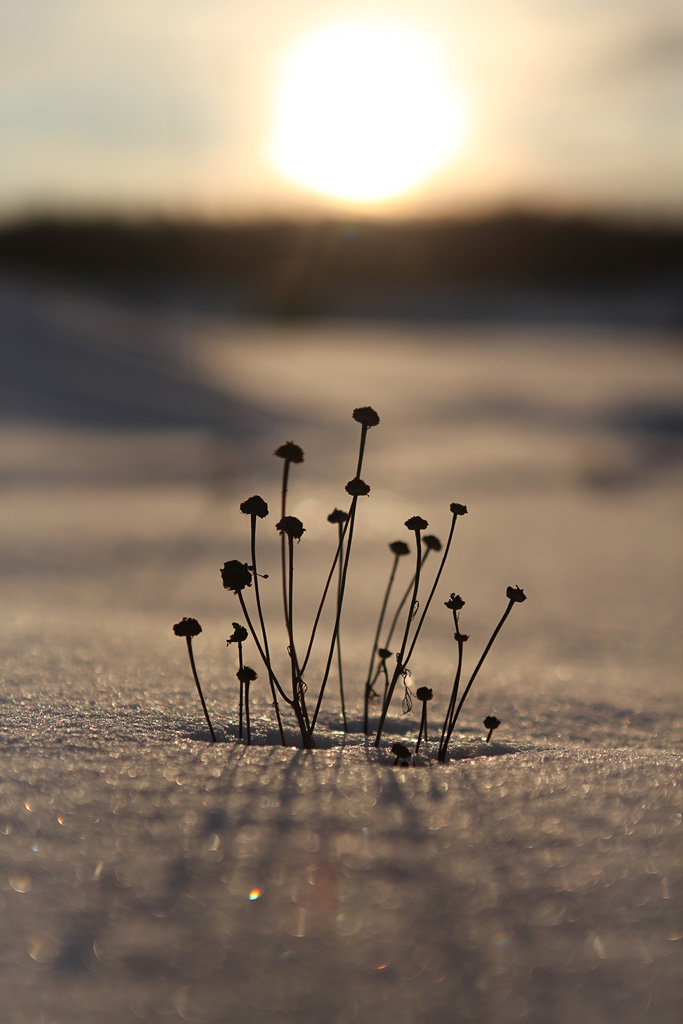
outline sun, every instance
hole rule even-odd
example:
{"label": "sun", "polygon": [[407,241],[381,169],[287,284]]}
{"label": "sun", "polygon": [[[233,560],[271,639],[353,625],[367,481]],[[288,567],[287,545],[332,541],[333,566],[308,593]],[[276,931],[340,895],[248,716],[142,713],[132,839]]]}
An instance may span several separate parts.
{"label": "sun", "polygon": [[456,154],[464,135],[463,101],[450,76],[449,69],[437,37],[419,27],[403,23],[384,21],[356,21],[327,25],[301,38],[287,54],[278,91],[270,154],[283,176],[315,191],[344,200],[370,202],[392,198],[412,190]]}

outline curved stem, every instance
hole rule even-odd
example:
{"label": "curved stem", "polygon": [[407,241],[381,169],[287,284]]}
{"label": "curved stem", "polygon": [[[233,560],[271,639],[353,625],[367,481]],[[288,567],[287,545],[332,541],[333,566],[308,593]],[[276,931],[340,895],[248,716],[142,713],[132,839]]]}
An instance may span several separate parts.
{"label": "curved stem", "polygon": [[204,698],[198,676],[194,659],[191,636],[187,636],[186,639],[190,662],[192,671],[202,706],[210,732],[212,742],[216,744],[216,738]]}

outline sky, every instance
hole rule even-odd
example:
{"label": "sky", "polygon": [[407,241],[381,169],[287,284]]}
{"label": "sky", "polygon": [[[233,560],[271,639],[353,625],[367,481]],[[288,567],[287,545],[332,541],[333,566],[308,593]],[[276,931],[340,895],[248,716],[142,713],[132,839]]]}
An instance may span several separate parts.
{"label": "sky", "polygon": [[[513,204],[596,210],[683,220],[683,11],[678,0],[446,0],[155,0],[0,0],[0,220],[47,212],[94,212],[235,218],[348,211],[384,216],[456,214]],[[337,36],[336,94],[330,99],[321,82],[304,82],[303,95],[316,98],[319,106],[305,115],[296,108],[288,130],[289,164],[297,164],[299,179],[273,147],[287,74],[304,38],[318,30],[368,23],[401,27],[408,37],[430,43],[430,67],[403,58],[404,81],[391,80],[383,36],[375,36],[376,80],[383,83],[382,109],[394,117],[399,149],[375,152],[372,124],[364,137],[347,137],[341,124],[343,102],[359,80],[360,68],[352,37]],[[430,75],[446,86],[448,100],[430,139],[421,131],[441,102],[422,87]],[[322,153],[338,173],[333,195],[317,162]],[[362,174],[372,165],[377,186],[370,198],[356,194],[369,187]],[[397,168],[405,172],[391,195],[380,194]],[[427,165],[411,176],[415,154]],[[351,114],[355,125],[373,99]]]}

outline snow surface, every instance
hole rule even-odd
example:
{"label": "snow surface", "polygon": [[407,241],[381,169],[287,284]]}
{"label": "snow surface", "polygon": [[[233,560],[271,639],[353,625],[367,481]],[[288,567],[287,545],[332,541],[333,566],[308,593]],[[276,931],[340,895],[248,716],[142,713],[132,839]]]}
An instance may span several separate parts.
{"label": "snow surface", "polygon": [[[531,1024],[678,1024],[683,994],[683,815],[680,606],[683,385],[680,342],[671,335],[583,329],[324,324],[289,326],[220,321],[7,280],[0,287],[3,357],[0,463],[0,560],[2,564],[0,858],[2,1019],[12,1024],[122,1024],[129,1021],[252,1022],[527,1022]],[[240,607],[221,587],[218,570],[226,558],[250,559],[242,499],[261,492],[272,508],[262,528],[262,589],[284,673],[275,514],[281,465],[270,452],[290,437],[303,446],[307,461],[291,470],[290,510],[308,529],[297,550],[296,617],[305,635],[335,542],[326,513],[347,503],[342,485],[354,475],[358,430],[349,413],[371,403],[383,420],[369,435],[364,475],[373,491],[360,505],[342,637],[353,732],[340,733],[337,680],[332,678],[316,752],[279,747],[262,677],[253,685],[254,745],[248,750],[236,737],[236,652],[224,646]],[[411,768],[394,767],[388,748],[396,737],[414,741],[420,717],[392,715],[379,753],[360,734],[359,705],[377,611],[390,566],[387,542],[408,537],[403,520],[419,513],[444,540],[454,499],[468,505],[414,661],[411,686],[433,686],[430,735],[445,707],[456,655],[446,597],[456,590],[467,600],[460,620],[476,656],[505,606],[506,585],[524,586],[529,600],[512,613],[473,689],[447,766],[423,758]],[[185,614],[204,625],[194,651],[220,743],[211,747],[182,642],[170,629]],[[483,717],[494,712],[503,722],[492,744],[483,744]],[[325,646],[320,642],[308,681],[314,693]]]}

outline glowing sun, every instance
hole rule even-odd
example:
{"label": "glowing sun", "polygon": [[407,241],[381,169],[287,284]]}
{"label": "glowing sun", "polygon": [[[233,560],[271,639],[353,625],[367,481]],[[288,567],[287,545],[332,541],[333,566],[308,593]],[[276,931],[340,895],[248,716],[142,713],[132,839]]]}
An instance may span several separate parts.
{"label": "glowing sun", "polygon": [[462,140],[464,123],[462,99],[452,81],[438,39],[420,28],[401,23],[381,21],[359,21],[329,25],[304,36],[287,54],[277,100],[270,155],[284,176],[310,189],[346,200],[365,201],[387,199],[411,190],[454,155]]}

